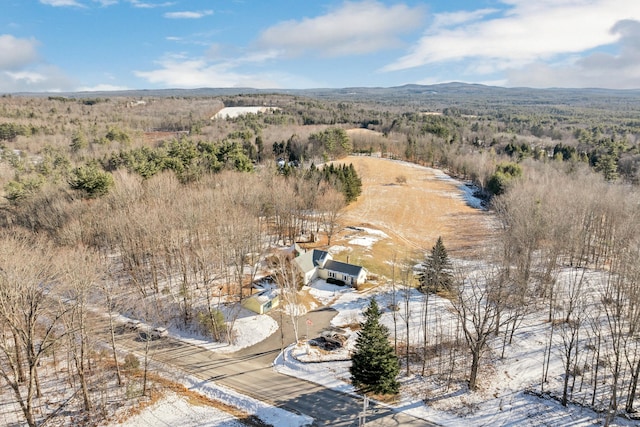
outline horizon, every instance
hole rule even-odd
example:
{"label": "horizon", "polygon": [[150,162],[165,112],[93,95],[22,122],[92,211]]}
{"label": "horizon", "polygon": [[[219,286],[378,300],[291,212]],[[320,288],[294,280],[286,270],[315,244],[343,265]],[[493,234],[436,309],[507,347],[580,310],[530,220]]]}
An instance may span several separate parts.
{"label": "horizon", "polygon": [[[479,83],[471,83],[456,81],[429,84],[407,83],[396,86],[363,86],[339,87],[293,88],[266,88],[244,87],[205,87],[183,88],[177,87],[155,88],[143,88],[73,91],[46,91],[0,92],[0,96],[65,96],[92,95],[121,96],[130,93],[134,96],[142,96],[138,92],[187,92],[210,91],[223,91],[243,94],[251,91],[260,94],[267,94],[271,93],[285,95],[287,91],[293,92],[338,91],[351,89],[374,90],[381,90],[398,89],[413,86],[425,88],[460,86],[480,87],[488,89],[501,89],[509,91],[527,90],[534,91],[591,91],[614,92],[640,92],[640,87],[623,89],[596,87],[530,87],[522,86],[514,87],[490,85]],[[148,96],[155,96],[153,93]]]}
{"label": "horizon", "polygon": [[399,1],[377,0],[302,2],[279,0],[269,3],[235,0],[213,5],[205,0],[146,1],[140,0],[9,0],[0,22],[0,93],[65,93],[203,89],[307,90],[357,88],[393,88],[411,84],[422,85],[461,83],[507,88],[553,89],[640,89],[640,2],[630,3],[624,0],[543,0],[533,4],[524,0]]}

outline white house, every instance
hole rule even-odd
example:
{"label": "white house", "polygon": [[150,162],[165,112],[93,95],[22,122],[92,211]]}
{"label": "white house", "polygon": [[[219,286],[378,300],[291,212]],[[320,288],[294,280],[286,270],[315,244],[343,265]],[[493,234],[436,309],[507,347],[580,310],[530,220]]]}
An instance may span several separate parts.
{"label": "white house", "polygon": [[350,286],[357,287],[365,282],[367,277],[367,272],[365,268],[360,266],[333,260],[331,254],[325,251],[315,249],[306,251],[295,244],[293,264],[301,276],[302,282],[306,285],[318,278],[339,280]]}

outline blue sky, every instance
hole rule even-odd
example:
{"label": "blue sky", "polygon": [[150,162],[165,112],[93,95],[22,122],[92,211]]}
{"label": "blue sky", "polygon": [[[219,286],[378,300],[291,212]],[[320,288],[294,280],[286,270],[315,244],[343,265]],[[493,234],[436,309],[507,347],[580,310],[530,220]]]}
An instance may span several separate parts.
{"label": "blue sky", "polygon": [[102,90],[216,87],[297,88],[376,86],[396,86],[409,83],[428,84],[456,81],[504,86],[640,88],[640,0],[457,0],[407,1],[243,0],[0,0],[0,92]]}

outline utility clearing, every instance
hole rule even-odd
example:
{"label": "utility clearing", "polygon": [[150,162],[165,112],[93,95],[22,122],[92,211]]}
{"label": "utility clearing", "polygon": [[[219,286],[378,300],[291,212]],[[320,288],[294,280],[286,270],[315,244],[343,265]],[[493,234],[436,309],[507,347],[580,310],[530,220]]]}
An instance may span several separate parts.
{"label": "utility clearing", "polygon": [[350,156],[342,162],[352,163],[362,180],[362,193],[358,200],[347,207],[341,219],[345,226],[363,226],[377,229],[389,235],[389,245],[395,247],[399,253],[415,250],[420,251],[429,251],[438,237],[442,236],[450,253],[455,256],[467,258],[472,257],[489,243],[493,228],[491,214],[481,208],[481,201],[473,196],[474,188],[449,176],[441,170],[421,166],[406,162],[366,156]]}

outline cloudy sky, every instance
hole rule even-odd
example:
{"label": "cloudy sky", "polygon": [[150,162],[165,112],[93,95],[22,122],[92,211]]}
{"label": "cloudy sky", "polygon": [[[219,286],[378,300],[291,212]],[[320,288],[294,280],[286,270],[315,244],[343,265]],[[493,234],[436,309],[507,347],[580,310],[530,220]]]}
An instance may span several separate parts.
{"label": "cloudy sky", "polygon": [[640,0],[435,0],[429,1],[339,0],[0,0],[0,93],[28,91],[62,91],[212,87],[297,88],[376,86],[394,86],[410,83],[428,84],[455,81],[503,86],[640,88]]}

